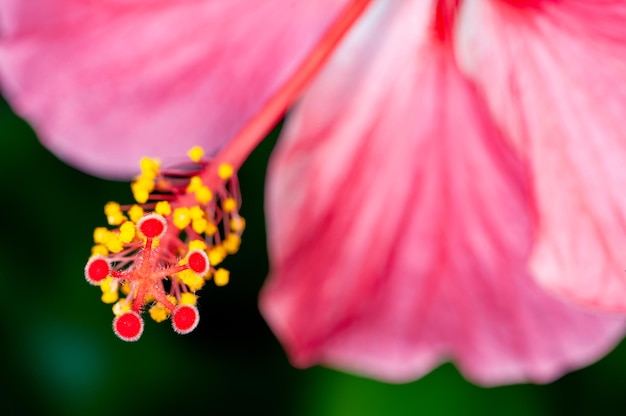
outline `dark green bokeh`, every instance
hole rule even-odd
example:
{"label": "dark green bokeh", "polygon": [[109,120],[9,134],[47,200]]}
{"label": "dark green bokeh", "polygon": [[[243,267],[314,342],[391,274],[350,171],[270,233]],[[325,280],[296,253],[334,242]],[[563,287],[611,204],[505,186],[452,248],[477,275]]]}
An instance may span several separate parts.
{"label": "dark green bokeh", "polygon": [[40,145],[30,127],[12,114],[6,103],[0,101],[0,130],[2,189],[2,233],[0,255],[3,357],[0,396],[4,409],[19,409],[21,414],[155,414],[172,413],[253,414],[339,415],[488,414],[529,415],[612,413],[619,415],[626,404],[622,389],[626,381],[626,347],[622,346],[598,364],[569,375],[548,386],[523,385],[486,389],[465,382],[452,365],[446,364],[423,379],[407,385],[388,385],[321,368],[298,371],[289,365],[283,351],[257,312],[257,296],[267,273],[263,208],[263,176],[274,137],[266,141],[251,157],[240,173],[244,200],[242,211],[248,224],[240,253],[227,261],[233,278],[226,288],[216,288],[209,284],[201,293],[201,325],[187,337],[174,334],[167,323],[157,324],[149,320],[141,341],[132,345],[119,341],[111,332],[111,307],[100,302],[98,289],[84,283],[83,268],[90,250],[93,227],[104,225],[103,204],[112,199],[123,203],[132,200],[128,184],[109,182],[88,176],[63,164]]}

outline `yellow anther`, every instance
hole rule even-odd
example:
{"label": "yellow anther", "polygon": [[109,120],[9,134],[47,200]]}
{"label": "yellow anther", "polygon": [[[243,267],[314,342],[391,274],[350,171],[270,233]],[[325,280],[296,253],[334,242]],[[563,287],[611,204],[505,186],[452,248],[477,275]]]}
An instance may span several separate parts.
{"label": "yellow anther", "polygon": [[232,212],[236,210],[237,206],[237,204],[234,198],[230,197],[224,200],[222,204],[222,209],[226,212]]}
{"label": "yellow anther", "polygon": [[98,244],[93,246],[91,252],[92,256],[99,255],[103,256],[107,256],[109,253],[108,249],[103,245],[102,244]]}
{"label": "yellow anther", "polygon": [[117,291],[115,292],[103,292],[101,296],[101,299],[103,303],[110,304],[117,302],[119,298],[118,292]]}
{"label": "yellow anther", "polygon": [[141,204],[148,202],[150,192],[154,191],[154,181],[141,177],[136,181],[131,184],[131,190],[136,201]]}
{"label": "yellow anther", "polygon": [[121,225],[119,239],[124,243],[129,243],[134,239],[135,235],[135,225],[134,223],[130,221],[126,221]]}
{"label": "yellow anther", "polygon": [[110,252],[114,253],[118,253],[122,251],[123,249],[123,243],[118,236],[113,233],[112,234],[112,238],[106,243],[106,247]]}
{"label": "yellow anther", "polygon": [[199,189],[199,188],[203,186],[203,182],[199,176],[192,176],[186,190],[187,193],[192,193]]}
{"label": "yellow anther", "polygon": [[109,276],[103,280],[100,285],[100,287],[103,293],[106,292],[117,292],[119,285],[119,283],[110,276]]}
{"label": "yellow anther", "polygon": [[130,292],[130,285],[128,282],[124,282],[121,287],[120,289],[121,291],[124,295],[128,295]]}
{"label": "yellow anther", "polygon": [[179,273],[179,277],[183,282],[190,290],[194,292],[202,288],[205,282],[203,277],[196,275],[193,271],[189,270],[185,270]]}
{"label": "yellow anther", "polygon": [[110,237],[109,235],[109,231],[107,228],[103,227],[96,227],[93,234],[94,243],[99,244],[106,243]]}
{"label": "yellow anther", "polygon": [[182,304],[191,305],[196,305],[197,301],[197,296],[194,294],[187,292],[185,292],[181,294],[180,301],[181,306]]}
{"label": "yellow anther", "polygon": [[147,157],[143,157],[140,162],[140,168],[143,174],[148,173],[154,173],[154,174],[158,173],[158,172],[160,168],[160,161],[157,159],[152,159]]}
{"label": "yellow anther", "polygon": [[145,176],[140,176],[133,182],[131,186],[135,186],[135,187],[144,189],[148,191],[152,191],[154,189],[155,185],[154,180]]}
{"label": "yellow anther", "polygon": [[231,230],[237,233],[241,233],[244,231],[246,223],[245,224],[245,219],[242,217],[237,216],[230,219],[230,226]]}
{"label": "yellow anther", "polygon": [[212,192],[211,191],[208,187],[204,186],[202,186],[195,191],[196,200],[200,203],[204,205],[208,204],[211,200],[213,196]]}
{"label": "yellow anther", "polygon": [[188,207],[179,207],[174,210],[173,215],[173,222],[175,226],[181,230],[185,228],[191,223],[191,218]]}
{"label": "yellow anther", "polygon": [[198,205],[195,205],[189,209],[189,214],[192,220],[204,218],[205,213],[204,212]]}
{"label": "yellow anther", "polygon": [[213,266],[220,264],[225,258],[227,254],[225,249],[221,246],[217,246],[208,251],[208,255],[210,264]]}
{"label": "yellow anther", "polygon": [[158,174],[158,171],[142,171],[140,175],[135,178],[135,181],[144,182],[154,182]]}
{"label": "yellow anther", "polygon": [[108,216],[107,219],[108,224],[113,226],[122,224],[127,218],[126,218],[121,212],[114,215]]}
{"label": "yellow anther", "polygon": [[131,310],[131,306],[130,302],[127,302],[125,298],[121,298],[119,301],[114,304],[112,308],[113,312],[116,316],[118,316],[122,314]]}
{"label": "yellow anther", "polygon": [[155,212],[163,216],[167,216],[171,214],[172,210],[171,211],[171,206],[168,201],[160,201],[156,203],[155,208]]}
{"label": "yellow anther", "polygon": [[144,214],[144,210],[138,205],[133,205],[128,211],[128,215],[131,221],[135,222],[136,223],[142,218]]}
{"label": "yellow anther", "polygon": [[115,215],[119,213],[121,214],[121,208],[119,204],[115,202],[109,202],[105,205],[104,210],[104,212],[107,217]]}
{"label": "yellow anther", "polygon": [[152,306],[149,310],[150,317],[155,321],[157,322],[161,322],[165,320],[169,317],[170,313],[170,312],[164,305],[160,303],[156,303],[156,304]]}
{"label": "yellow anther", "polygon": [[229,234],[225,239],[222,244],[222,245],[228,254],[232,254],[236,253],[239,249],[241,243],[241,239],[238,235],[234,234]]}
{"label": "yellow anther", "polygon": [[207,246],[205,242],[202,240],[193,240],[189,243],[188,248],[189,246],[189,251],[194,250],[206,250]]}
{"label": "yellow anther", "polygon": [[193,281],[188,282],[187,285],[189,289],[193,292],[200,290],[204,286],[205,282],[204,278],[200,276],[194,275]]}
{"label": "yellow anther", "polygon": [[219,166],[218,170],[218,174],[221,179],[226,180],[231,178],[234,170],[231,164],[224,163]]}
{"label": "yellow anther", "polygon": [[221,268],[218,268],[215,273],[213,280],[217,286],[224,286],[228,284],[229,282],[229,271],[225,269]]}
{"label": "yellow anther", "polygon": [[132,189],[132,193],[134,198],[138,203],[142,203],[142,204],[147,202],[149,198],[149,192],[143,189]]}
{"label": "yellow anther", "polygon": [[209,222],[205,219],[202,218],[198,219],[194,219],[192,222],[192,227],[195,232],[199,234],[203,233],[205,230],[208,223]]}
{"label": "yellow anther", "polygon": [[201,147],[197,146],[195,146],[189,150],[187,154],[191,160],[197,163],[201,160],[204,155],[204,151]]}
{"label": "yellow anther", "polygon": [[208,222],[205,230],[204,231],[206,235],[210,236],[214,235],[217,231],[217,227],[214,223],[210,222]]}

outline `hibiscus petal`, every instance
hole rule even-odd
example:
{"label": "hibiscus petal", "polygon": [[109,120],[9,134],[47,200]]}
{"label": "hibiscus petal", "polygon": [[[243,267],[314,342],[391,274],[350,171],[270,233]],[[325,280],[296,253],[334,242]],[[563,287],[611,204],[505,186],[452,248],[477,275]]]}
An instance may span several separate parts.
{"label": "hibiscus petal", "polygon": [[478,383],[491,384],[525,381],[548,382],[569,370],[590,363],[608,351],[622,337],[623,320],[581,311],[541,291],[525,269],[532,237],[529,190],[524,165],[491,122],[479,94],[459,73],[449,50],[427,41],[425,28],[431,5],[426,2],[378,2],[345,42],[292,115],[270,167],[268,200],[271,276],[261,295],[260,309],[298,367],[320,363],[390,381],[407,381],[421,376],[446,359],[454,360],[466,377]]}
{"label": "hibiscus petal", "polygon": [[159,157],[166,162],[185,154],[191,146],[201,144],[212,154],[226,143],[292,73],[331,21],[347,2],[333,0],[309,1],[257,0],[202,1],[194,0],[166,1],[162,0],[140,1],[0,0],[2,36],[0,40],[0,79],[4,91],[19,113],[32,122],[44,144],[65,161],[94,174],[121,177],[135,173],[138,160],[143,156]]}
{"label": "hibiscus petal", "polygon": [[537,203],[537,238],[531,267],[538,282],[549,290],[572,301],[606,310],[626,312],[626,141],[626,130],[623,122],[626,103],[626,3],[605,1],[590,2],[570,0],[557,2],[537,1],[517,2],[467,1],[460,38],[461,44],[459,51],[464,69],[480,84],[499,125],[513,140],[514,145],[528,158],[532,171],[533,189]]}

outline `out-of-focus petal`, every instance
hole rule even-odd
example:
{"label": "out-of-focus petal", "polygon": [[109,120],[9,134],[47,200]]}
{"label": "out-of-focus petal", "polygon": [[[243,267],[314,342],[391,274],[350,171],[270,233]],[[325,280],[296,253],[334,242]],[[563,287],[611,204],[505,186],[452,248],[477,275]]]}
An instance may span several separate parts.
{"label": "out-of-focus petal", "polygon": [[589,363],[605,354],[622,336],[623,321],[613,317],[591,315],[545,294],[527,273],[526,264],[533,234],[528,182],[523,163],[490,121],[485,105],[473,87],[460,74],[448,50],[424,40],[431,5],[424,1],[379,2],[345,43],[291,117],[270,169],[268,203],[271,275],[260,300],[262,312],[297,366],[320,363],[390,381],[407,381],[419,377],[444,360],[453,359],[467,378],[485,385],[524,381],[547,382],[572,369]]}
{"label": "out-of-focus petal", "polygon": [[4,93],[20,114],[32,122],[44,144],[64,160],[86,171],[103,176],[121,177],[134,173],[141,156],[156,156],[166,161],[182,155],[193,145],[202,145],[212,154],[229,140],[294,70],[338,12],[347,2],[343,0],[290,1],[280,0],[155,0],[148,1],[88,0],[0,0],[0,79]]}
{"label": "out-of-focus petal", "polygon": [[498,123],[528,160],[532,171],[532,185],[537,204],[537,239],[532,258],[532,273],[543,287],[565,298],[602,309],[626,312],[626,156],[626,3],[611,1],[478,1],[467,1],[463,14],[459,53],[464,70],[478,82]]}

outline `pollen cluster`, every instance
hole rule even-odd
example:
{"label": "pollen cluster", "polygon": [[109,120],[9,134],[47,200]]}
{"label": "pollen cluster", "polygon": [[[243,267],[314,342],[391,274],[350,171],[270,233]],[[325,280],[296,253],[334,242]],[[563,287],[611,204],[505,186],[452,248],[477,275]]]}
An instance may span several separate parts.
{"label": "pollen cluster", "polygon": [[[112,304],[114,316],[113,330],[118,337],[126,341],[137,341],[145,328],[142,315],[146,310],[152,319],[158,322],[170,319],[173,329],[180,334],[190,333],[198,325],[197,292],[211,279],[216,286],[223,286],[229,283],[229,271],[219,266],[226,256],[238,252],[246,220],[238,214],[241,201],[238,183],[231,166],[226,164],[216,166],[206,159],[201,148],[195,147],[188,152],[189,162],[167,169],[162,169],[158,160],[145,158],[140,162],[141,173],[130,186],[136,203],[125,207],[113,201],[106,204],[104,210],[109,227],[99,227],[94,230],[92,254],[85,268],[85,277],[88,283],[101,287],[103,303]],[[210,188],[204,179],[212,169],[217,174],[219,185]]]}

